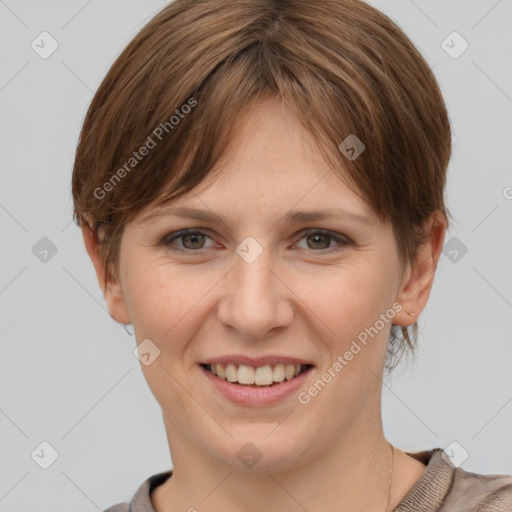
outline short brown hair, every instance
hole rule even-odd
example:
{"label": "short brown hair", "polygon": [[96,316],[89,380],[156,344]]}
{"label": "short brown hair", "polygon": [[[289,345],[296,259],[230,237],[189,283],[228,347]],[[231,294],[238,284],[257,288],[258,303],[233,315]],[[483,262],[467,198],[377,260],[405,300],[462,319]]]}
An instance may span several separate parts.
{"label": "short brown hair", "polygon": [[[117,58],[96,92],[85,118],[76,152],[72,181],[75,223],[90,219],[94,233],[102,232],[101,256],[105,264],[105,283],[116,274],[121,236],[125,225],[145,206],[178,198],[198,185],[210,172],[231,141],[244,109],[258,98],[271,94],[290,107],[313,136],[336,173],[384,220],[391,220],[402,265],[412,261],[424,237],[423,225],[433,211],[441,211],[448,225],[449,214],[443,199],[447,167],[451,153],[451,133],[449,119],[439,86],[428,64],[401,29],[385,15],[360,0],[295,0],[291,2],[275,0],[174,0],[148,22]],[[412,342],[407,327],[392,326],[388,361],[406,346],[398,337],[400,331],[413,352],[418,325],[414,323]],[[350,160],[337,147],[351,134],[365,143],[365,150],[356,160]]]}

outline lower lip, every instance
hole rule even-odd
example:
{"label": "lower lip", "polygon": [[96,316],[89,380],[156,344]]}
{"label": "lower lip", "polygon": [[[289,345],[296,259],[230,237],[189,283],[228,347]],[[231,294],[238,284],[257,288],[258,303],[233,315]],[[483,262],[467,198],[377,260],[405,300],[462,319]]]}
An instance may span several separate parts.
{"label": "lower lip", "polygon": [[295,393],[309,376],[314,367],[311,367],[302,373],[290,380],[286,380],[272,386],[259,388],[232,383],[212,374],[210,371],[199,365],[200,369],[218,391],[231,401],[241,405],[252,406],[261,406],[274,404]]}

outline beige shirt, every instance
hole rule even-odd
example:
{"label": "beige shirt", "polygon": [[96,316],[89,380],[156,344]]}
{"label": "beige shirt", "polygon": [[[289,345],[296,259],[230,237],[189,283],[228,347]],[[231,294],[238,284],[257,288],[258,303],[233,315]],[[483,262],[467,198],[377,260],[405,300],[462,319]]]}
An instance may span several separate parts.
{"label": "beige shirt", "polygon": [[[459,467],[455,468],[449,461],[448,457],[440,447],[430,450],[414,453],[405,452],[427,465],[423,474],[403,498],[393,512],[512,512],[512,475],[483,475],[467,471]],[[172,476],[172,470],[153,475],[142,483],[129,503],[121,503],[109,508],[103,512],[155,512],[151,502],[150,495],[155,488]]]}

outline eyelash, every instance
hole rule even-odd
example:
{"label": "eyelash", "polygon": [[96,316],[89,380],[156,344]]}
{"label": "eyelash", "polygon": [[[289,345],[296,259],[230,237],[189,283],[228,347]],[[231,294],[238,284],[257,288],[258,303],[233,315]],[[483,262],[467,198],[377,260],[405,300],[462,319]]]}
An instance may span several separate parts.
{"label": "eyelash", "polygon": [[[301,237],[298,241],[302,240],[304,238],[314,234],[323,235],[327,236],[336,242],[337,242],[338,246],[330,247],[326,249],[317,250],[311,249],[314,253],[329,253],[340,250],[346,246],[352,245],[352,241],[348,237],[339,235],[331,231],[313,228],[313,229],[306,230],[301,232]],[[194,234],[204,235],[211,238],[208,234],[200,229],[187,229],[176,232],[167,234],[161,241],[162,245],[168,247],[172,250],[189,253],[190,255],[198,254],[206,249],[191,250],[172,246],[173,241],[182,238],[187,235]]]}

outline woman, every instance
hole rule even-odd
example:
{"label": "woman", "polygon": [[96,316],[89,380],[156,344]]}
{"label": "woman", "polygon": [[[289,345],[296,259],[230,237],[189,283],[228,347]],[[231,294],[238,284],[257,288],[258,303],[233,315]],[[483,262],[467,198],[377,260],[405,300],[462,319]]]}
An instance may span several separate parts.
{"label": "woman", "polygon": [[144,375],[162,411],[174,469],[145,480],[131,501],[107,510],[135,512],[291,510],[323,511],[504,510],[512,506],[512,476],[478,475],[457,467],[442,448],[407,454],[387,441],[383,433],[380,400],[383,372],[392,370],[403,351],[415,349],[416,320],[428,300],[449,219],[443,195],[451,149],[450,123],[440,91],[430,68],[406,36],[386,15],[356,0],[294,1],[247,0],[238,2],[177,0],[158,13],[122,52],[97,91],[83,125],[73,173],[75,213],[112,317],[123,324],[132,324]]}

